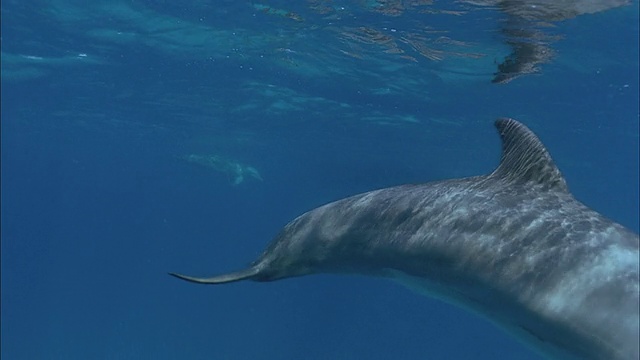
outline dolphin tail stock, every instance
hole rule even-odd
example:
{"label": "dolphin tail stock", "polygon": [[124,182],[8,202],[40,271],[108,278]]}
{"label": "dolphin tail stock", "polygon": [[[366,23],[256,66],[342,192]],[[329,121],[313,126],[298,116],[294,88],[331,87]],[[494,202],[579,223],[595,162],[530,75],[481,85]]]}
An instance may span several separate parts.
{"label": "dolphin tail stock", "polygon": [[195,283],[204,284],[221,284],[234,282],[238,281],[247,280],[254,278],[259,272],[259,267],[255,266],[250,267],[239,271],[219,275],[207,278],[203,278],[188,276],[180,274],[174,273],[168,273],[170,275],[183,280]]}

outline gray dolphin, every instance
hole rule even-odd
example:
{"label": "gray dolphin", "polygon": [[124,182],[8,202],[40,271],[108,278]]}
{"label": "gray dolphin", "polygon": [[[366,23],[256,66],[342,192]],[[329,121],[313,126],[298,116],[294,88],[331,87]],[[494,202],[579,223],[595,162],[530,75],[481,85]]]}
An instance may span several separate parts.
{"label": "gray dolphin", "polygon": [[316,273],[355,273],[393,278],[415,289],[456,304],[485,316],[547,356],[564,359],[639,359],[639,239],[638,235],[585,206],[572,196],[563,177],[542,143],[527,127],[512,119],[498,119],[495,124],[502,139],[502,159],[497,169],[488,175],[388,188],[369,192],[330,203],[305,213],[288,224],[255,262],[243,270],[209,278],[199,278],[176,274],[170,274],[188,281],[205,284],[222,284],[241,280],[268,281]]}

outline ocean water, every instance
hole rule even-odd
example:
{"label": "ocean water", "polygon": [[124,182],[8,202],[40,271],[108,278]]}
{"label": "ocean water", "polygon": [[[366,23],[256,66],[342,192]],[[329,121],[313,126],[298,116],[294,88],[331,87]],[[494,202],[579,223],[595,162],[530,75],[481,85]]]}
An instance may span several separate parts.
{"label": "ocean water", "polygon": [[[242,282],[217,287],[192,285],[167,276],[169,271],[205,276],[240,269],[255,258],[283,225],[302,212],[345,196],[387,186],[488,173],[498,164],[500,143],[492,122],[501,115],[516,118],[534,130],[545,143],[578,199],[637,232],[639,228],[638,0],[616,7],[607,4],[590,14],[535,12],[533,6],[516,15],[490,2],[428,1],[145,1],[2,0],[2,95],[1,358],[11,359],[540,359],[535,354],[486,320],[439,301],[420,296],[386,280],[356,276],[318,275],[267,283]],[[498,69],[516,63],[522,66],[499,79]]]}

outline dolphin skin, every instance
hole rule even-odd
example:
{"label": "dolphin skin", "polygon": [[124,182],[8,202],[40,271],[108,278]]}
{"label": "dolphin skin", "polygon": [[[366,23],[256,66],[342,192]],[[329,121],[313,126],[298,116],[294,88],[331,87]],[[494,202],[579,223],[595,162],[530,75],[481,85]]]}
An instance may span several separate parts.
{"label": "dolphin skin", "polygon": [[502,153],[500,165],[489,175],[386,188],[357,195],[324,205],[300,216],[285,226],[260,257],[244,270],[207,278],[200,278],[170,273],[179,278],[200,284],[220,284],[243,280],[269,281],[317,273],[354,273],[392,278],[414,289],[483,315],[548,357],[560,359],[639,359],[639,236],[584,205],[572,196],[563,177],[542,143],[528,128],[515,120],[503,118],[495,122],[502,141]]}

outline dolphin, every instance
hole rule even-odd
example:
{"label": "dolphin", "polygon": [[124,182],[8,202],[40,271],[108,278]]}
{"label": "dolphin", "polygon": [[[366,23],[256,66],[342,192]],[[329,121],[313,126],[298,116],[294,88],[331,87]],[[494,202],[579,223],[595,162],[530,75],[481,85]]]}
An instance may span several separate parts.
{"label": "dolphin", "polygon": [[211,154],[213,155],[205,155],[191,154],[184,156],[179,156],[178,158],[194,164],[201,165],[226,174],[229,178],[230,183],[233,185],[238,185],[245,181],[245,175],[260,181],[264,181],[258,170],[255,167],[241,163],[235,160],[219,155]]}
{"label": "dolphin", "polygon": [[171,273],[175,277],[195,283],[220,284],[243,280],[270,281],[317,273],[353,273],[391,278],[425,294],[442,299],[484,316],[546,356],[559,359],[595,359],[622,360],[639,359],[639,238],[637,234],[605,217],[575,199],[569,191],[565,180],[542,143],[527,127],[513,119],[500,118],[495,123],[502,141],[501,163],[493,172],[487,175],[386,188],[357,195],[333,202],[309,211],[287,224],[256,261],[243,270],[207,278],[200,278]]}

